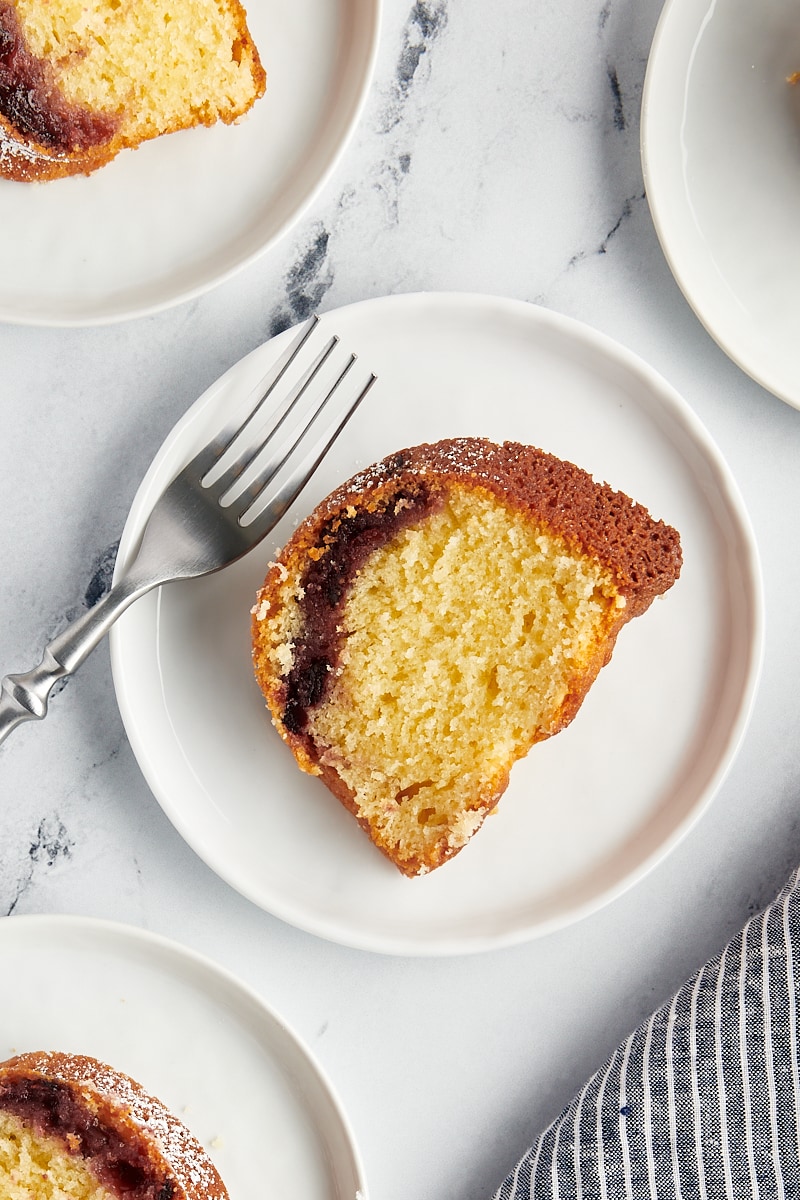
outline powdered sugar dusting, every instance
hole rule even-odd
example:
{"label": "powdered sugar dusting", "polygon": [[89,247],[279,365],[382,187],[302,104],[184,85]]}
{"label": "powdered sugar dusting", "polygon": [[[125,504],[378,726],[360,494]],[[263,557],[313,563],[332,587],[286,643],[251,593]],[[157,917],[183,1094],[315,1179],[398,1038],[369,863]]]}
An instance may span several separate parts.
{"label": "powdered sugar dusting", "polygon": [[34,163],[41,160],[42,155],[27,145],[10,139],[0,127],[0,166],[5,161],[9,161],[13,159]]}
{"label": "powdered sugar dusting", "polygon": [[409,450],[400,451],[363,469],[351,478],[345,486],[349,492],[368,490],[379,485],[395,472],[424,477],[433,469],[439,472],[449,472],[457,475],[493,479],[500,484],[504,478],[502,471],[492,471],[491,467],[493,456],[486,450],[491,446],[486,440],[472,437],[463,437],[443,440],[435,444],[419,446]]}
{"label": "powdered sugar dusting", "polygon": [[13,180],[32,182],[39,180],[44,174],[45,178],[59,163],[68,161],[68,156],[56,150],[46,153],[34,146],[10,136],[3,127],[0,119],[0,176],[6,176]]}

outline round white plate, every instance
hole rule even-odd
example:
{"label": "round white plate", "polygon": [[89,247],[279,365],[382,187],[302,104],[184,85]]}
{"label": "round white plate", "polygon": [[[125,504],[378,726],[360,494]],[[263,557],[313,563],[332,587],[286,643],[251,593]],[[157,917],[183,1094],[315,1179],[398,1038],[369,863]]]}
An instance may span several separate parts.
{"label": "round white plate", "polygon": [[646,74],[642,114],[642,152],[646,191],[658,235],[675,278],[700,320],[730,358],[759,383],[793,406],[800,407],[800,357],[797,352],[800,321],[800,223],[797,218],[800,195],[800,85],[789,86],[787,76],[800,69],[800,14],[795,0],[667,0],[657,29]]}
{"label": "round white plate", "polygon": [[0,1010],[3,1014],[0,1061],[25,1050],[57,1050],[93,1056],[122,1070],[163,1101],[190,1128],[214,1161],[233,1200],[354,1200],[367,1194],[360,1160],[348,1124],[330,1084],[299,1040],[256,994],[212,962],[168,940],[120,924],[73,917],[27,916],[0,921]]}
{"label": "round white plate", "polygon": [[[750,527],[728,470],[694,414],[658,375],[628,352],[581,324],[522,302],[470,295],[422,294],[371,300],[325,315],[322,321],[380,377],[367,400],[276,534],[232,568],[206,579],[171,585],[133,605],[113,630],[111,659],[122,717],[141,768],[168,816],[201,857],[236,889],[291,924],[353,946],[394,953],[457,953],[520,941],[574,919],[620,892],[663,856],[706,805],[731,761],[748,715],[762,650],[760,577]],[[456,859],[422,879],[408,880],[377,852],[353,819],[316,778],[303,775],[271,725],[251,671],[248,615],[268,561],[301,516],[352,472],[402,447],[459,434],[530,442],[582,466],[641,502],[681,532],[686,564],[678,584],[621,633],[611,664],[601,672],[574,724],[516,765],[498,810]],[[204,395],[168,437],[138,492],[119,548],[118,570],[125,563],[160,490],[286,343],[286,333],[247,356]]]}
{"label": "round white plate", "polygon": [[379,33],[380,0],[248,0],[248,22],[268,76],[267,92],[238,125],[194,129],[163,137],[122,154],[95,174],[33,185],[0,180],[0,319],[18,323],[71,325],[106,322],[152,312],[200,294],[253,260],[284,234],[310,204],[330,174],[356,125],[372,74]]}

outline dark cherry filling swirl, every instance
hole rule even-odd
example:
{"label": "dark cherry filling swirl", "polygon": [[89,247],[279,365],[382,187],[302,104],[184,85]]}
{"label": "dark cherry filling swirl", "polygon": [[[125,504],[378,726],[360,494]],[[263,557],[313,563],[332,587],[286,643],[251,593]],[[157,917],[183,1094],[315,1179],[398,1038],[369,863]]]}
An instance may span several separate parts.
{"label": "dark cherry filling swirl", "polygon": [[306,728],[309,710],[323,700],[337,662],[344,633],[337,630],[349,587],[359,570],[374,551],[384,546],[401,530],[417,522],[441,504],[441,499],[422,484],[416,490],[400,489],[375,511],[358,508],[352,516],[342,513],[330,519],[322,528],[317,544],[327,549],[317,561],[310,561],[301,581],[304,594],[300,602],[302,618],[301,633],[295,644],[293,665],[287,677],[283,722],[290,732],[299,734]]}
{"label": "dark cherry filling swirl", "polygon": [[52,1136],[62,1142],[66,1152],[88,1159],[93,1175],[121,1200],[171,1200],[176,1190],[174,1181],[160,1172],[146,1156],[130,1146],[114,1128],[85,1107],[69,1087],[56,1081],[21,1077],[5,1079],[0,1086],[0,1109],[17,1117],[21,1122],[34,1128],[40,1136]]}
{"label": "dark cherry filling swirl", "polygon": [[0,114],[20,135],[52,151],[69,153],[88,149],[106,142],[113,134],[119,123],[118,118],[112,114],[95,113],[67,101],[56,84],[50,64],[31,53],[27,46],[14,5],[6,0],[0,0]]}

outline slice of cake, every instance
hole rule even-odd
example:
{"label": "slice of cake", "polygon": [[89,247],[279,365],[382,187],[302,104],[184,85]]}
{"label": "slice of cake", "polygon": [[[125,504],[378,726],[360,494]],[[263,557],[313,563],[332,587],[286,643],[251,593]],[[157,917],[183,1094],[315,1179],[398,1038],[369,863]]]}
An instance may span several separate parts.
{"label": "slice of cake", "polygon": [[132,148],[156,136],[194,126],[236,121],[265,91],[266,79],[239,0],[61,0],[0,0],[0,176],[21,181],[42,180],[95,171],[124,148]]}
{"label": "slice of cake", "polygon": [[573,719],[600,668],[608,661],[620,629],[677,580],[682,564],[679,534],[632,501],[574,466],[530,446],[466,438],[402,450],[354,477],[327,498],[298,529],[270,568],[252,612],[253,664],[275,726],[304,771],[318,775],[400,870],[411,877],[437,868],[466,844],[507,787],[511,766],[536,743],[559,732]]}
{"label": "slice of cake", "polygon": [[91,1057],[39,1051],[19,1055],[0,1064],[0,1197],[4,1200],[183,1200],[227,1200],[227,1192],[210,1158],[189,1131],[159,1100],[147,1094],[137,1082]]}

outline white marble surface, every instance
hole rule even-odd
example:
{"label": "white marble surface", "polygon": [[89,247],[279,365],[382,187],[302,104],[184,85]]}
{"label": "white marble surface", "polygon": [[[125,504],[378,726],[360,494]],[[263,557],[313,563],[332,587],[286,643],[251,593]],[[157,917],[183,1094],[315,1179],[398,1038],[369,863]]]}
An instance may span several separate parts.
{"label": "white marble surface", "polygon": [[253,985],[306,1040],[335,1083],[354,1126],[374,1200],[486,1200],[517,1157],[631,1028],[772,896],[800,858],[798,719],[800,715],[796,517],[800,500],[800,414],[763,391],[732,365],[698,323],[672,279],[651,224],[638,157],[639,106],[647,55],[660,8],[659,0],[387,0],[378,72],[361,127],[325,192],[284,242],[238,277],[199,300],[147,319],[92,329],[0,328],[0,664],[3,672],[33,666],[43,642],[85,606],[87,591],[101,587],[136,486],[164,436],[196,396],[227,367],[276,329],[308,313],[387,293],[433,288],[499,293],[543,304],[592,324],[642,355],[680,391],[711,431],[737,478],[761,548],[768,636],[761,686],[744,746],[712,807],[667,861],[624,897],[570,929],[510,950],[465,958],[420,960],[375,956],[326,943],[288,927],[252,906],[216,878],[180,840],[146,787],[127,743],[115,704],[106,646],[56,696],[46,723],[19,728],[0,751],[0,914],[75,913],[107,917],[158,931],[207,953]]}

